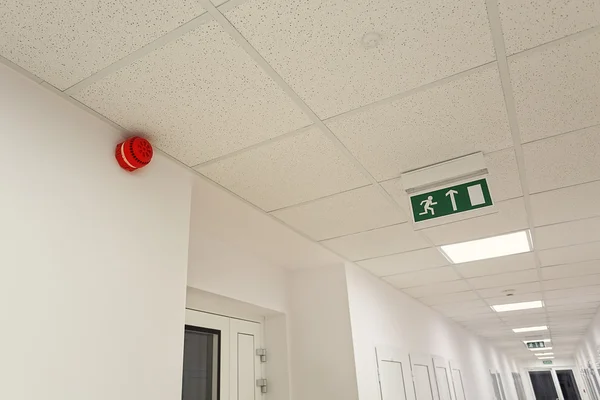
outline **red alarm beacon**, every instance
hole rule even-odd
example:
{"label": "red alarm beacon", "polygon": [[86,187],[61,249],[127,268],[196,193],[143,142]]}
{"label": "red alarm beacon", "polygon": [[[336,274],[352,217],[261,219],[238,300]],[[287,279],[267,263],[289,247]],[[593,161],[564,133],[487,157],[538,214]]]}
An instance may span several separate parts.
{"label": "red alarm beacon", "polygon": [[134,171],[147,165],[151,161],[153,154],[153,149],[149,141],[143,138],[135,136],[129,138],[123,142],[117,145],[115,153],[116,158],[120,166],[127,171]]}

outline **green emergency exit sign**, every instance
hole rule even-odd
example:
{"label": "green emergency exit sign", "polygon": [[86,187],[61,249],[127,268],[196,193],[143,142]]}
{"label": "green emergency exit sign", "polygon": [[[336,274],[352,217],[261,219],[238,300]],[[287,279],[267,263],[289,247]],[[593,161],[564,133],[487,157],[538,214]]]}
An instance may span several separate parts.
{"label": "green emergency exit sign", "polygon": [[553,363],[553,361],[551,360],[543,360],[543,364],[548,365],[554,364]]}
{"label": "green emergency exit sign", "polygon": [[533,342],[527,342],[527,347],[530,349],[545,348],[545,342],[541,341],[535,341]]}
{"label": "green emergency exit sign", "polygon": [[478,209],[494,205],[493,204],[486,178],[448,187],[411,196],[410,199],[413,217],[415,223]]}

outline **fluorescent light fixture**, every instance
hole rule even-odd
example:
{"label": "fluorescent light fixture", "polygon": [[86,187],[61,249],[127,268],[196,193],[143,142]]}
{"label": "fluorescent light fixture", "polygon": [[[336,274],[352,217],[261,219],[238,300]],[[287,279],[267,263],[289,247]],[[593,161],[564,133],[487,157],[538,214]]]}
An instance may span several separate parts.
{"label": "fluorescent light fixture", "polygon": [[552,352],[548,352],[546,353],[535,353],[535,355],[539,357],[540,356],[550,356],[555,354]]}
{"label": "fluorescent light fixture", "polygon": [[543,301],[529,301],[531,302],[509,303],[511,304],[492,305],[491,307],[494,311],[499,312],[517,311],[520,310],[532,309],[544,307]]}
{"label": "fluorescent light fixture", "polygon": [[536,351],[543,351],[552,350],[552,347],[547,347],[543,348],[540,348],[528,349],[535,352]]}
{"label": "fluorescent light fixture", "polygon": [[530,339],[526,340],[523,340],[523,343],[536,342],[542,342],[547,343],[551,342],[551,339]]}
{"label": "fluorescent light fixture", "polygon": [[528,252],[532,250],[529,238],[529,230],[471,241],[441,246],[441,249],[445,254],[449,260],[455,264],[504,256]]}
{"label": "fluorescent light fixture", "polygon": [[537,358],[541,360],[550,359],[554,359],[554,357],[552,356],[548,356],[550,357],[539,357]]}
{"label": "fluorescent light fixture", "polygon": [[514,331],[512,332],[517,333],[531,332],[538,331],[544,331],[548,329],[548,327],[546,326],[535,326],[533,327],[516,328],[512,330]]}

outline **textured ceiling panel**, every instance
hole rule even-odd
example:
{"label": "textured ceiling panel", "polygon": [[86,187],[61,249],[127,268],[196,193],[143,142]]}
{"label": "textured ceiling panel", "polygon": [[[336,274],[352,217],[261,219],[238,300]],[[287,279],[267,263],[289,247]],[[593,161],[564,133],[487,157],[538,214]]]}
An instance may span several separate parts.
{"label": "textured ceiling panel", "polygon": [[317,0],[248,0],[239,6],[227,11],[226,16],[233,24],[292,87],[322,118],[338,114],[491,61],[495,58],[484,1],[475,0],[459,0],[449,3],[444,0],[413,0],[406,2],[359,0],[355,1],[335,0],[324,2]]}
{"label": "textured ceiling panel", "polygon": [[[526,144],[523,147],[528,183],[531,193],[535,193],[588,182],[600,179],[600,169],[589,167],[593,165],[600,165],[600,142],[598,138],[600,134],[600,126],[594,127]],[[600,86],[598,91],[600,97]]]}
{"label": "textured ceiling panel", "polygon": [[358,262],[359,265],[377,276],[385,276],[417,270],[439,267],[450,264],[438,249],[432,247],[424,249],[387,256],[375,258]]}
{"label": "textured ceiling panel", "polygon": [[342,154],[335,145],[315,127],[301,134],[284,138],[196,169],[201,173],[266,211],[277,209],[366,185],[368,181]]}
{"label": "textured ceiling panel", "polygon": [[498,2],[507,53],[512,54],[555,40],[600,24],[600,3],[594,0],[560,1],[536,0],[499,0]]}
{"label": "textured ceiling panel", "polygon": [[507,148],[512,144],[497,68],[488,67],[447,83],[442,84],[392,102],[371,107],[326,121],[327,125],[378,181],[397,177],[403,172],[479,151],[490,152]]}
{"label": "textured ceiling panel", "polygon": [[376,188],[372,186],[368,186],[317,200],[309,203],[287,208],[270,213],[295,228],[303,232],[315,240],[321,240],[356,233],[408,221],[405,214],[395,206]]}
{"label": "textured ceiling panel", "polygon": [[564,41],[540,50],[517,55],[510,59],[510,69],[522,139],[526,142],[595,125],[600,123],[600,115],[597,111],[600,107],[600,71],[597,67],[600,63],[600,32],[571,41]]}
{"label": "textured ceiling panel", "polygon": [[310,124],[309,120],[292,102],[287,96],[223,30],[218,24],[212,22],[204,25],[86,88],[74,96],[80,101],[128,129],[145,131],[155,145],[186,164],[191,166],[255,144]]}
{"label": "textured ceiling panel", "polygon": [[66,1],[60,0],[29,1],[15,0],[5,0],[0,3],[0,54],[60,89],[65,89],[205,12],[197,0],[107,0],[103,1],[93,0]]}
{"label": "textured ceiling panel", "polygon": [[362,260],[425,248],[430,246],[428,242],[413,229],[412,225],[408,223],[401,224],[377,229],[356,234],[328,240],[321,242],[327,247],[347,258],[354,261],[358,260]]}

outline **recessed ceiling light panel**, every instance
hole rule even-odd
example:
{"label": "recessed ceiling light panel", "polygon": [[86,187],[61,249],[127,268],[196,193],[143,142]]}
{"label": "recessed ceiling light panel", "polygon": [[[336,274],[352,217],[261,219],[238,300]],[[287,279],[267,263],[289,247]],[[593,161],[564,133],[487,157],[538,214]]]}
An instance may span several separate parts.
{"label": "recessed ceiling light panel", "polygon": [[491,307],[494,311],[499,312],[517,311],[520,310],[532,309],[544,307],[543,301],[529,301],[531,302],[509,303],[511,304],[492,305]]}
{"label": "recessed ceiling light panel", "polygon": [[535,355],[539,357],[542,356],[551,356],[555,354],[552,352],[547,352],[545,353],[535,353]]}
{"label": "recessed ceiling light panel", "polygon": [[554,359],[554,357],[552,356],[548,356],[550,357],[539,357],[537,358],[541,360],[550,359]]}
{"label": "recessed ceiling light panel", "polygon": [[515,333],[522,333],[526,332],[543,331],[547,330],[549,328],[546,326],[534,326],[532,327],[517,328],[513,329],[514,334]]}
{"label": "recessed ceiling light panel", "polygon": [[516,254],[528,252],[532,250],[529,235],[529,230],[523,231],[477,240],[441,246],[441,249],[450,261],[456,264],[479,260],[487,259]]}

